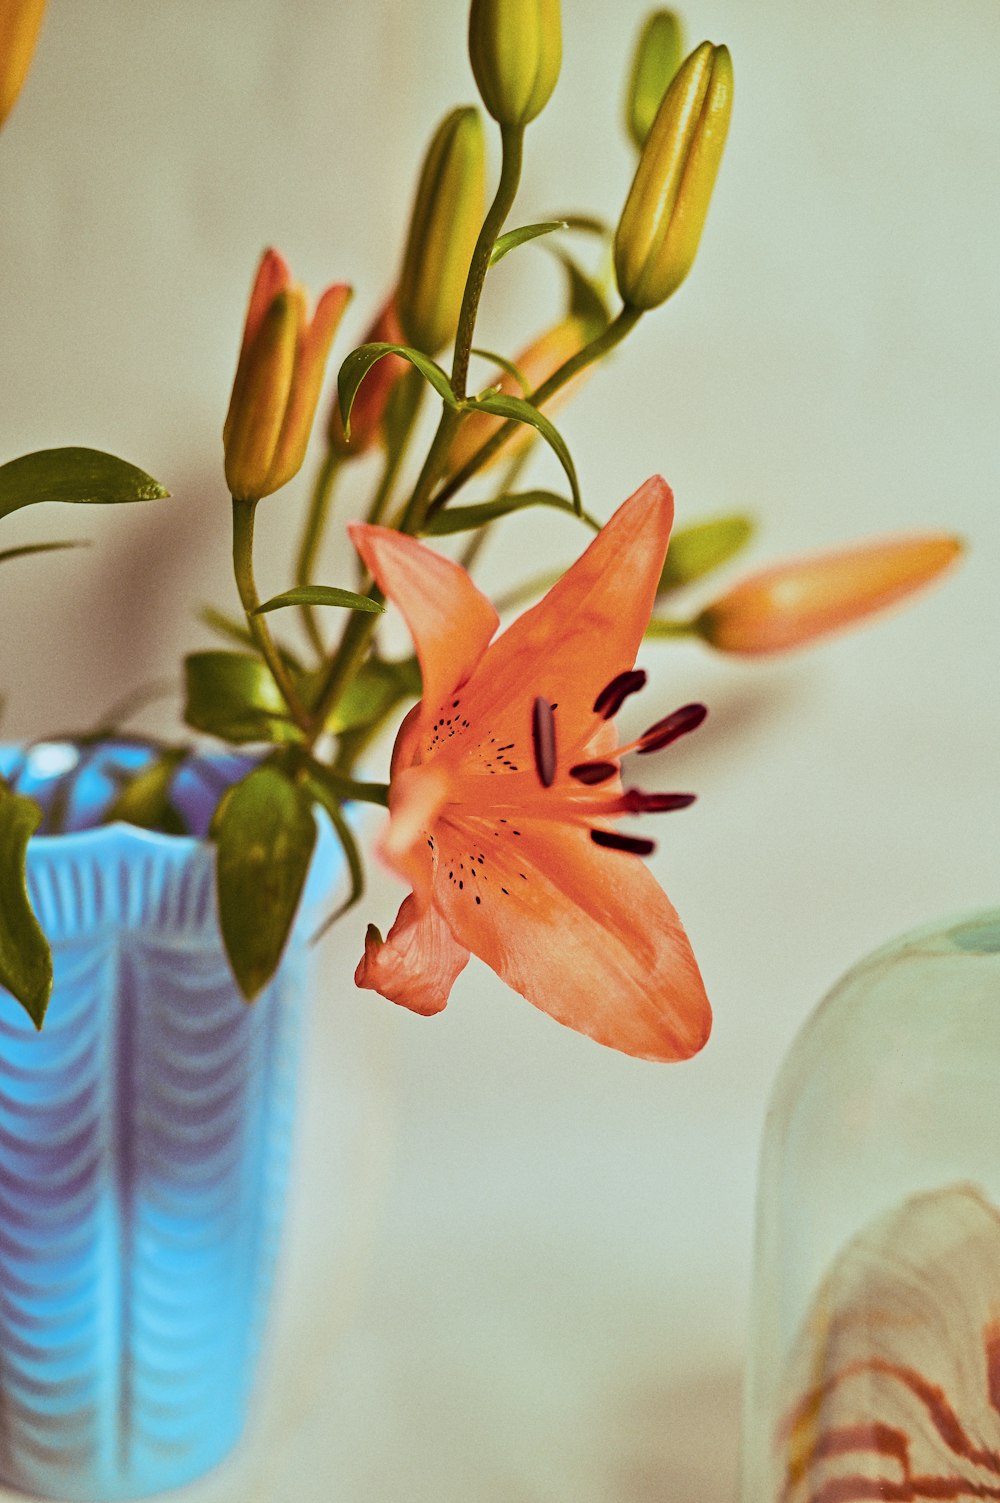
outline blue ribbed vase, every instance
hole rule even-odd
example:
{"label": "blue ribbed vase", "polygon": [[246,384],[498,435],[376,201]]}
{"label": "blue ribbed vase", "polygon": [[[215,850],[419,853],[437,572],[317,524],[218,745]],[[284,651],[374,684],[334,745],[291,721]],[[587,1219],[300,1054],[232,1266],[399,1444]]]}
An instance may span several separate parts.
{"label": "blue ribbed vase", "polygon": [[32,902],[53,947],[56,986],[42,1034],[0,989],[0,1483],[46,1497],[107,1503],[176,1487],[197,1477],[227,1454],[243,1429],[271,1284],[288,1167],[308,934],[340,865],[332,837],[320,839],[295,931],[276,979],[250,1008],[240,1001],[222,951],[215,909],[212,847],[200,839],[160,836],[119,824],[33,840],[28,853]]}

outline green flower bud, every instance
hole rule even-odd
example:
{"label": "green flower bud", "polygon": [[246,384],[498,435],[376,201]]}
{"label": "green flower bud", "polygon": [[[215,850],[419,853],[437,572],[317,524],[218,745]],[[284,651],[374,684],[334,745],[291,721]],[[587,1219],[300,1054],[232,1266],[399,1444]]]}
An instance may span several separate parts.
{"label": "green flower bud", "polygon": [[643,147],[667,88],[678,70],[684,54],[682,24],[677,14],[669,9],[651,12],[647,18],[637,40],[625,105],[625,122],[629,134],[639,151]]}
{"label": "green flower bud", "polygon": [[729,125],[733,88],[732,64],[728,48],[705,42],[689,55],[668,88],[645,143],[615,237],[614,256],[618,289],[626,305],[643,312],[661,304],[678,288],[692,267],[702,232]]}
{"label": "green flower bud", "polygon": [[474,75],[487,110],[503,126],[524,127],[546,106],[558,79],[561,63],[561,25],[559,0],[472,0],[469,25],[469,54]]}
{"label": "green flower bud", "polygon": [[451,112],[440,124],[429,146],[420,174],[397,292],[397,313],[406,341],[429,355],[437,355],[455,336],[468,270],[485,211],[485,150],[481,120],[475,107],[462,107]]}

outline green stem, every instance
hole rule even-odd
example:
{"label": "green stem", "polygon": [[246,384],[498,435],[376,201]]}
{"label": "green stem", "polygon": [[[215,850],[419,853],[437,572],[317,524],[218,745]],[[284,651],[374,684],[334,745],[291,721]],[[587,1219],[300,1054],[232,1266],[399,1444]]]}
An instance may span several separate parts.
{"label": "green stem", "polygon": [[654,617],[648,622],[644,635],[651,638],[667,638],[687,637],[700,635],[697,619],[688,621],[674,620]]}
{"label": "green stem", "polygon": [[[312,491],[308,513],[296,560],[295,582],[301,588],[313,582],[315,563],[327,524],[335,483],[344,457],[332,447],[324,458]],[[314,649],[321,658],[325,658],[325,645],[317,624],[314,608],[304,604],[300,609],[303,626]]]}
{"label": "green stem", "polygon": [[451,384],[456,397],[464,399],[477,313],[494,246],[513,205],[520,179],[523,155],[524,126],[501,126],[502,156],[501,171],[495,197],[483,223],[471,261],[460,312],[454,350]]}
{"label": "green stem", "polygon": [[233,499],[233,558],[235,579],[249,630],[275,681],[297,726],[307,734],[312,730],[312,720],[308,710],[302,701],[273,639],[265,618],[252,614],[260,602],[254,578],[253,560],[254,519],[257,501]]}
{"label": "green stem", "polygon": [[[528,399],[539,408],[575,376],[615,348],[635,326],[642,312],[626,305],[601,334],[597,336],[563,364]],[[427,509],[427,516],[435,515],[504,445],[524,426],[512,420],[507,422],[471,456],[464,466],[454,474],[436,494]]]}

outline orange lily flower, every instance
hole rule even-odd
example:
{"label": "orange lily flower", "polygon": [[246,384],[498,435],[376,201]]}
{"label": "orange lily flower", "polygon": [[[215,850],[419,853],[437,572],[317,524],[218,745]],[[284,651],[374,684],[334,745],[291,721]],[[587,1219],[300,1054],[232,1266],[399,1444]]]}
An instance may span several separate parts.
{"label": "orange lily flower", "polygon": [[718,650],[747,655],[760,655],[788,650],[839,631],[897,603],[932,581],[957,559],[963,548],[959,539],[942,533],[889,539],[779,564],[750,576],[709,607],[694,622],[696,632]]}
{"label": "orange lily flower", "polygon": [[612,720],[624,699],[646,681],[633,662],[653,605],[673,518],[673,498],[664,480],[654,477],[622,506],[562,580],[493,642],[498,615],[461,567],[406,535],[362,523],[350,527],[354,544],[385,595],[400,608],[413,638],[423,675],[424,697],[402,724],[393,754],[389,822],[380,854],[412,887],[385,942],[371,927],[355,981],[421,1014],[442,1010],[454,981],[473,952],[528,1000],[564,1024],[628,1054],[655,1060],[686,1059],[705,1045],[712,1015],[694,956],[675,910],[639,857],[652,851],[652,841],[619,833],[613,823],[622,815],[686,807],[693,796],[623,789],[619,763],[626,751],[653,752],[701,723],[704,706],[685,705],[629,745],[619,747]]}
{"label": "orange lily flower", "polygon": [[230,405],[223,431],[226,481],[235,500],[256,500],[277,490],[295,476],[304,460],[332,340],[352,291],[344,284],[331,285],[320,297],[313,318],[309,321],[305,288],[292,282],[289,266],[277,252],[269,248],[261,260],[251,294]]}

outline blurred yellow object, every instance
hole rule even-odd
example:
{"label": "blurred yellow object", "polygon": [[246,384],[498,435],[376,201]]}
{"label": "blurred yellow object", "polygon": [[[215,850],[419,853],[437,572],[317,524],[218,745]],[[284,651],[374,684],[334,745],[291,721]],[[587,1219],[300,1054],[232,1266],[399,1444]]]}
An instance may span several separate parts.
{"label": "blurred yellow object", "polygon": [[930,583],[959,558],[963,544],[952,535],[930,534],[890,539],[784,563],[750,576],[705,610],[694,623],[695,631],[719,651],[749,655],[775,653],[799,646],[841,630],[900,601]]}
{"label": "blurred yellow object", "polygon": [[292,281],[288,265],[275,250],[266,251],[261,261],[251,295],[230,405],[223,431],[226,481],[236,500],[256,500],[279,489],[298,472],[304,458],[332,341],[351,290],[344,284],[333,285],[322,294],[311,322],[308,317],[306,290]]}
{"label": "blurred yellow object", "polygon": [[[519,354],[513,362],[527,383],[526,393],[510,371],[498,372],[493,389],[507,395],[528,396],[583,347],[588,337],[588,327],[583,319],[570,315],[549,329]],[[476,411],[464,418],[450,449],[447,464],[447,474],[457,473],[504,424],[504,418]],[[502,457],[509,459],[522,451],[537,436],[532,428],[523,423],[503,449]],[[588,373],[584,369],[545,405],[547,412],[557,408],[571,396]],[[499,453],[482,467],[487,468],[500,457]]]}
{"label": "blurred yellow object", "polygon": [[419,179],[397,293],[397,313],[406,341],[428,355],[436,355],[454,338],[470,263],[482,222],[485,205],[485,151],[481,119],[476,108],[464,107],[453,110],[439,125],[426,154]]}
{"label": "blurred yellow object", "polygon": [[727,134],[732,105],[733,77],[731,58],[727,48],[704,42],[686,59],[667,90],[648,135],[615,237],[614,255],[617,284],[624,302],[634,309],[646,311],[664,302],[682,283],[693,264],[704,225]]}
{"label": "blurred yellow object", "polygon": [[474,75],[487,111],[503,126],[524,127],[542,111],[551,96],[559,76],[562,53],[560,0],[472,0],[469,28],[469,54]]}
{"label": "blurred yellow object", "polygon": [[19,96],[31,64],[45,7],[45,0],[0,0],[0,128],[4,124]]}

